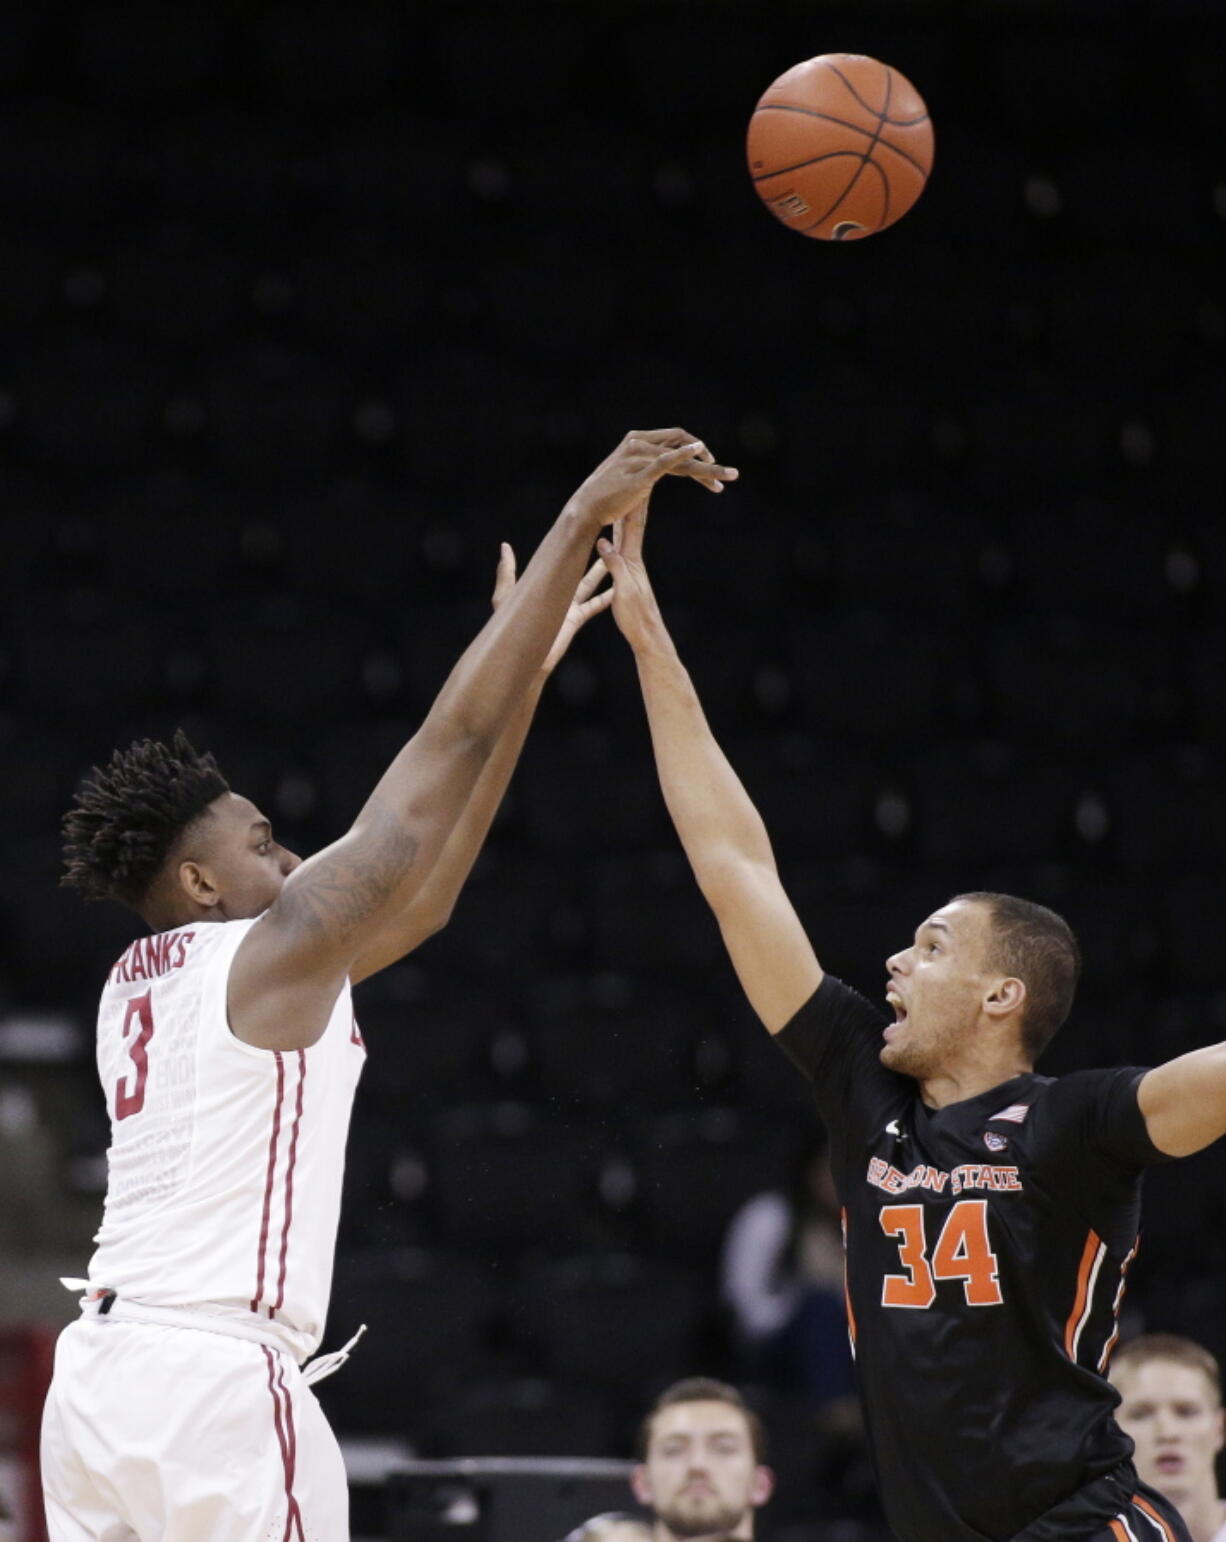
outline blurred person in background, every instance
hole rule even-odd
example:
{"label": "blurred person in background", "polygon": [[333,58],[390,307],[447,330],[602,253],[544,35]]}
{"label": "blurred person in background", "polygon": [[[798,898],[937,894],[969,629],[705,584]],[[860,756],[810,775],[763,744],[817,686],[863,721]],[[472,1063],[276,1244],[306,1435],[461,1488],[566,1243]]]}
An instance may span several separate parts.
{"label": "blurred person in background", "polygon": [[1134,1443],[1134,1462],[1142,1479],[1165,1494],[1180,1511],[1194,1542],[1226,1542],[1226,1503],[1220,1498],[1215,1461],[1225,1442],[1220,1368],[1212,1353],[1192,1340],[1172,1334],[1150,1334],[1128,1341],[1116,1351],[1109,1374],[1122,1399],[1115,1418]]}
{"label": "blurred person in background", "polygon": [[584,577],[593,539],[666,473],[694,478],[713,490],[730,477],[690,435],[675,429],[628,435],[571,497],[518,582],[505,548],[495,613],[457,663],[420,728],[394,759],[346,835],[305,862],[278,843],[268,819],[227,784],[211,756],[198,754],[181,732],[170,745],[145,740],[119,752],[83,786],[64,822],[66,881],[88,898],[120,901],[149,926],[109,972],[98,1014],[97,1061],[111,1123],[106,1206],[87,1280],[64,1283],[84,1289],[81,1317],[60,1334],[42,1428],[42,1474],[51,1542],[213,1542],[221,1536],[339,1542],[348,1535],[348,1494],[341,1452],[311,1388],[347,1351],[302,1368],[318,1347],[327,1314],[351,1105],[366,1052],[352,1009],[351,986],[400,959],[445,924],[515,766],[547,659],[590,612],[592,573]]}
{"label": "blurred person in background", "polygon": [[838,1206],[824,1135],[817,1136],[798,1157],[789,1187],[753,1195],[734,1215],[724,1239],[721,1268],[721,1294],[733,1313],[735,1337],[744,1375],[776,1391],[798,1393],[816,1410],[851,1395],[854,1390],[844,1302],[844,1260]]}
{"label": "blurred person in background", "polygon": [[736,1388],[711,1378],[697,1377],[676,1382],[661,1393],[641,1425],[638,1444],[639,1461],[630,1479],[636,1500],[652,1512],[652,1542],[722,1542],[723,1538],[753,1539],[756,1511],[768,1501],[774,1488],[774,1476],[765,1463],[765,1435],[761,1422]]}

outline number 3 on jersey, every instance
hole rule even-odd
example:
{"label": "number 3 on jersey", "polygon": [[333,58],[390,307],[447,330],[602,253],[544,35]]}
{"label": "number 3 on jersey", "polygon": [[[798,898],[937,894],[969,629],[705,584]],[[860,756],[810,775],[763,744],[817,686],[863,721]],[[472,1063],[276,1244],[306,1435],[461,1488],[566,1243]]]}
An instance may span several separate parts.
{"label": "number 3 on jersey", "polygon": [[[116,1084],[115,1119],[121,1120],[141,1111],[144,1105],[148,1068],[147,1044],[155,1031],[151,1006],[151,991],[128,1001],[122,1031],[123,1037],[130,1040],[127,1047],[134,1074],[122,1076]],[[139,1031],[132,1037],[133,1024],[139,1021]]]}
{"label": "number 3 on jersey", "polygon": [[888,1307],[925,1309],[934,1305],[937,1280],[962,1280],[968,1306],[1002,1305],[997,1259],[990,1247],[987,1231],[987,1200],[960,1200],[950,1212],[928,1262],[924,1206],[917,1204],[882,1207],[879,1220],[885,1234],[899,1239],[900,1262],[908,1273],[886,1275],[883,1281],[882,1304]]}

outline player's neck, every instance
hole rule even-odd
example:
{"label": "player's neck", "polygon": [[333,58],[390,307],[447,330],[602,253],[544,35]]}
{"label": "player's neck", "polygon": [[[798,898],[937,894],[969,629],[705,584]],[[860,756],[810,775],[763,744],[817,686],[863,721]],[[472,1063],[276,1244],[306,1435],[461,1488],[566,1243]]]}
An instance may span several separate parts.
{"label": "player's neck", "polygon": [[1211,1481],[1195,1493],[1180,1501],[1177,1506],[1187,1526],[1193,1542],[1212,1542],[1226,1522],[1226,1506],[1217,1494],[1216,1485]]}
{"label": "player's neck", "polygon": [[199,907],[193,907],[188,900],[177,905],[153,902],[140,913],[143,920],[155,934],[202,922],[222,918],[204,913]]}
{"label": "player's neck", "polygon": [[918,1084],[921,1099],[927,1107],[937,1109],[976,1097],[1017,1077],[1031,1072],[1032,1067],[1013,1055],[985,1062],[977,1060],[963,1065],[954,1065],[944,1068],[938,1075],[920,1080]]}

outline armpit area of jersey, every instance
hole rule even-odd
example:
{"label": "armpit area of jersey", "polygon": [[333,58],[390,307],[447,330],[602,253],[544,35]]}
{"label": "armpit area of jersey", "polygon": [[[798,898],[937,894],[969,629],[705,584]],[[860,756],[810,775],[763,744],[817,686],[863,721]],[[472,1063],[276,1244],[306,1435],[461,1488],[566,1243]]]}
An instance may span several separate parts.
{"label": "armpit area of jersey", "polygon": [[845,1034],[883,1029],[887,1021],[885,1014],[878,1011],[867,998],[837,977],[827,973],[815,992],[787,1025],[775,1037],[775,1042],[810,1081],[820,1074],[821,1062],[829,1046],[843,1038]]}

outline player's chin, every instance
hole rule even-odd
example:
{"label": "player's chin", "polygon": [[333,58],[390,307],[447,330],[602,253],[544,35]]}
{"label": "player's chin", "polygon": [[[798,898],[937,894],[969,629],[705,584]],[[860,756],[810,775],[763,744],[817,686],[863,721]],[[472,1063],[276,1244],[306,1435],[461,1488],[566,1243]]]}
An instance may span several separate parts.
{"label": "player's chin", "polygon": [[883,1064],[890,1065],[899,1055],[901,1048],[899,1041],[902,1036],[904,1027],[903,1019],[900,1019],[887,1025],[883,1031],[881,1047],[879,1053],[880,1059]]}
{"label": "player's chin", "polygon": [[913,1056],[909,1053],[906,1043],[899,1036],[885,1041],[880,1049],[879,1056],[880,1063],[886,1068],[899,1074],[916,1075],[913,1065]]}
{"label": "player's chin", "polygon": [[677,1537],[696,1537],[731,1531],[738,1522],[738,1516],[714,1493],[707,1493],[701,1496],[683,1495],[665,1512],[658,1513]]}

